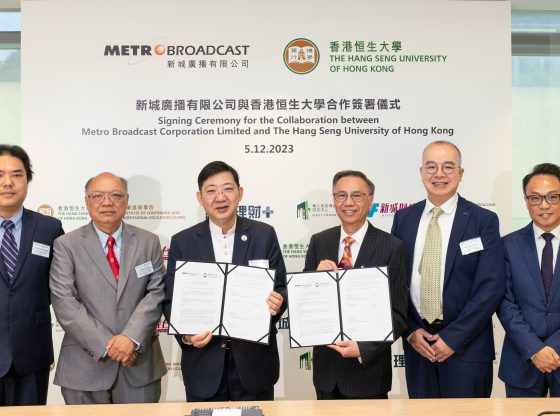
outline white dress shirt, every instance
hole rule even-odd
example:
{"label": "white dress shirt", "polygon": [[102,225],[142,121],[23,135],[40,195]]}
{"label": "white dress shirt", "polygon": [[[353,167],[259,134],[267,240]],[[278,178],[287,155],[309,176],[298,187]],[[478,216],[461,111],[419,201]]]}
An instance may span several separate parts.
{"label": "white dress shirt", "polygon": [[215,224],[209,219],[209,226],[211,234],[213,248],[216,262],[232,263],[232,259],[234,243],[235,231],[236,223],[234,223],[231,229],[225,234],[223,234],[221,227]]}

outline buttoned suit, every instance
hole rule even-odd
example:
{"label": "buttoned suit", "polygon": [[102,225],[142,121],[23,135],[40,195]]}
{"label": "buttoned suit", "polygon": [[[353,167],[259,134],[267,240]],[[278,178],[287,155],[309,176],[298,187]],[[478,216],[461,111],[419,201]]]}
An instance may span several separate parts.
{"label": "buttoned suit", "polygon": [[[161,378],[167,372],[156,330],[156,325],[162,315],[161,305],[164,295],[164,278],[165,270],[159,240],[155,234],[124,223],[122,229],[122,242],[118,285],[112,272],[92,222],[56,240],[54,246],[54,255],[50,278],[52,303],[58,321],[65,332],[61,348],[54,383],[63,387],[81,391],[109,391],[119,377],[124,377],[131,386],[140,388]],[[121,333],[140,344],[139,356],[131,367],[125,367],[106,356],[106,346],[110,338]]]}
{"label": "buttoned suit", "polygon": [[[46,404],[48,381],[48,370],[53,360],[53,351],[48,277],[52,258],[53,241],[63,233],[60,221],[23,208],[21,236],[13,283],[10,285],[4,262],[0,260],[0,335],[0,376],[4,376],[12,368],[19,377],[38,372],[45,372],[47,379],[43,391],[38,392],[38,400],[31,394],[22,393],[22,404]],[[37,244],[44,246],[48,250],[37,250]]]}
{"label": "buttoned suit", "polygon": [[[275,231],[270,225],[238,216],[236,222],[232,260],[233,264],[248,265],[250,260],[268,259],[270,269],[276,269],[274,289],[284,297],[282,308],[272,320],[270,328],[269,346],[241,340],[231,339],[231,349],[241,384],[248,393],[256,394],[273,388],[279,377],[279,360],[276,337],[277,330],[275,324],[287,306],[285,280],[286,271]],[[217,393],[224,372],[225,350],[224,337],[214,336],[206,346],[199,348],[184,344],[179,336],[177,338],[183,354],[181,360],[183,379],[187,391],[200,398],[210,398]],[[172,237],[170,247],[166,280],[166,300],[164,304],[165,317],[169,320],[174,283],[175,264],[179,260],[209,262],[215,262],[215,257],[208,219],[180,232]]]}
{"label": "buttoned suit", "polygon": [[[526,389],[535,385],[540,378],[545,377],[531,361],[533,355],[547,345],[560,354],[560,256],[557,252],[551,291],[546,299],[535,239],[533,224],[532,222],[523,228],[504,237],[504,243],[506,263],[506,293],[498,311],[498,315],[506,332],[500,361],[499,376],[505,383],[518,388]],[[552,371],[552,375],[560,384],[560,371]]]}
{"label": "buttoned suit", "polygon": [[[449,239],[445,262],[442,301],[444,327],[438,334],[455,353],[443,363],[432,364],[413,349],[406,338],[419,328],[428,329],[415,306],[411,300],[408,307],[409,325],[403,335],[403,344],[406,362],[407,385],[410,398],[429,397],[487,397],[491,394],[492,378],[492,362],[495,357],[492,318],[504,294],[505,287],[503,247],[499,234],[499,224],[497,215],[459,196]],[[426,201],[425,200],[396,212],[391,233],[406,242],[408,262],[408,281],[410,285],[417,232]],[[460,242],[480,238],[483,249],[466,254],[461,253]],[[436,378],[430,370],[439,371],[440,379]]]}
{"label": "buttoned suit", "polygon": [[[345,397],[385,396],[391,388],[392,380],[391,353],[391,344],[387,342],[358,342],[362,363],[356,358],[344,358],[337,352],[325,346],[318,346],[313,348],[313,382],[318,391],[329,393],[336,387]],[[389,284],[390,289],[394,338],[398,339],[406,327],[406,319],[408,299],[408,291],[406,283],[406,258],[404,243],[391,235],[369,224],[353,268],[388,266]],[[328,259],[338,264],[341,227],[337,226],[323,231],[312,236],[306,256],[305,267],[306,272],[316,270],[321,260]]]}

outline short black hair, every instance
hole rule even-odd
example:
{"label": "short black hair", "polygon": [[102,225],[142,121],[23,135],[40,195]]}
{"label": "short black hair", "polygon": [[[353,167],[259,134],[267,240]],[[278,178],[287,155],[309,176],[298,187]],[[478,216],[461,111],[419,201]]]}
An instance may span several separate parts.
{"label": "short black hair", "polygon": [[198,176],[198,187],[201,192],[203,183],[209,178],[219,173],[224,172],[230,172],[232,175],[235,182],[238,187],[240,187],[239,176],[236,170],[231,166],[222,161],[213,161],[204,166],[200,172]]}
{"label": "short black hair", "polygon": [[539,175],[546,175],[555,176],[560,182],[560,168],[558,165],[551,163],[542,163],[534,166],[532,171],[523,178],[522,184],[523,190],[523,194],[526,195],[526,188],[528,183],[534,176]]}
{"label": "short black hair", "polygon": [[354,170],[344,170],[338,172],[334,175],[332,185],[334,189],[336,184],[341,178],[350,176],[362,178],[366,183],[369,189],[370,194],[373,195],[375,190],[375,186],[373,183],[363,172]]}
{"label": "short black hair", "polygon": [[32,165],[29,157],[25,150],[19,146],[16,145],[0,144],[0,155],[8,155],[19,159],[23,163],[26,174],[28,184],[30,182],[31,182],[33,175]]}

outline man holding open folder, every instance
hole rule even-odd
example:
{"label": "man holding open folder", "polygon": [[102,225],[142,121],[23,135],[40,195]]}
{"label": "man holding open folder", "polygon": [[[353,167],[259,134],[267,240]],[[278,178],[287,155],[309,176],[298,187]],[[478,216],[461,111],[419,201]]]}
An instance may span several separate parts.
{"label": "man holding open folder", "polygon": [[276,270],[274,289],[263,302],[267,302],[270,312],[273,317],[270,327],[269,345],[211,335],[210,330],[196,335],[177,337],[182,349],[182,369],[187,401],[273,400],[274,396],[274,386],[279,376],[279,362],[275,324],[286,308],[285,280],[286,272],[277,237],[273,227],[263,223],[237,216],[237,208],[243,194],[243,189],[239,184],[239,177],[235,169],[223,162],[215,161],[205,166],[199,174],[197,199],[208,215],[206,220],[174,235],[171,240],[166,281],[166,299],[164,303],[165,317],[170,320],[176,265],[177,261],[217,262],[262,267]]}
{"label": "man holding open folder", "polygon": [[[406,316],[408,297],[406,281],[406,264],[404,243],[389,234],[374,227],[367,221],[367,215],[373,203],[374,185],[362,172],[349,170],[336,173],[333,179],[333,198],[336,211],[342,225],[330,228],[312,236],[306,258],[305,271],[317,270],[321,271],[354,268],[388,266],[394,339],[398,339],[406,327]],[[313,347],[313,378],[318,400],[349,399],[386,398],[392,382],[391,353],[391,344],[387,342],[371,342],[339,341],[332,345]]]}

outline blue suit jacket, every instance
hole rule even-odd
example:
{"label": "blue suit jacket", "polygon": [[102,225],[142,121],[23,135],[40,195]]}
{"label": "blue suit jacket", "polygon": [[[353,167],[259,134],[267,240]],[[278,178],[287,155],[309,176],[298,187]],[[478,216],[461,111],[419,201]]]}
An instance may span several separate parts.
{"label": "blue suit jacket", "polygon": [[[21,376],[47,369],[54,360],[52,339],[49,288],[49,273],[53,252],[53,241],[64,232],[59,220],[24,209],[22,220],[22,230],[13,284],[10,286],[4,263],[0,257],[0,376],[6,375],[13,363],[16,373]],[[33,243],[39,243],[50,247],[49,255],[45,257],[32,253]]]}
{"label": "blue suit jacket", "polygon": [[[276,339],[276,331],[275,323],[287,307],[286,282],[286,270],[275,231],[270,225],[241,217],[237,217],[232,264],[247,265],[250,260],[269,259],[269,268],[276,270],[275,291],[280,293],[284,298],[283,306],[271,324],[269,346],[240,340],[232,340],[232,351],[241,383],[248,393],[257,393],[265,391],[273,387],[279,376],[279,360]],[[222,346],[224,338],[216,336],[203,349],[184,344],[177,336],[180,345],[183,350],[181,362],[184,383],[188,391],[197,396],[207,398],[212,397],[218,390],[224,367],[225,350]],[[164,303],[164,313],[169,322],[176,260],[214,262],[215,258],[209,226],[210,221],[206,220],[173,236],[171,240],[166,277],[166,297]]]}
{"label": "blue suit jacket", "polygon": [[[444,328],[438,335],[456,352],[454,356],[458,359],[471,362],[491,362],[495,357],[492,322],[492,317],[504,295],[505,286],[503,248],[499,233],[499,223],[497,215],[472,203],[459,196],[446,256],[442,300]],[[425,206],[424,200],[396,213],[391,233],[406,242],[408,262],[408,283],[410,283],[416,238],[420,219]],[[405,338],[417,329],[425,327],[413,303],[409,300],[409,325],[402,337]],[[484,250],[463,255],[460,248],[460,242],[481,237]],[[404,339],[403,343],[407,357],[407,366],[409,361],[410,354],[420,357]]]}
{"label": "blue suit jacket", "polygon": [[[532,222],[525,227],[504,237],[504,242],[506,262],[506,294],[498,310],[498,315],[506,332],[500,363],[499,376],[505,383],[521,388],[528,388],[534,385],[541,373],[530,360],[533,355],[545,346],[549,346],[560,353],[560,256],[557,256],[551,291],[547,302],[541,275]],[[553,371],[555,376],[560,383],[560,375],[558,371]]]}

